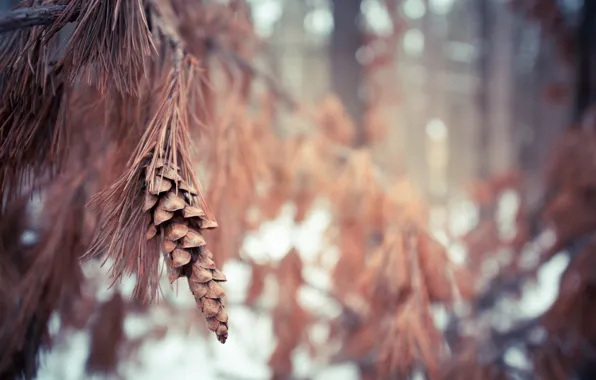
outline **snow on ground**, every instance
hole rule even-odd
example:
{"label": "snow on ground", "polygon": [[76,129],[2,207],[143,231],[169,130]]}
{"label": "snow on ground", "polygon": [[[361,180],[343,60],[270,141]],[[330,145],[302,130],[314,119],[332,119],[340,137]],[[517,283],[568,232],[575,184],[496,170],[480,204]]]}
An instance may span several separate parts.
{"label": "snow on ground", "polygon": [[[223,269],[229,279],[226,285],[230,317],[230,340],[224,345],[196,333],[179,331],[170,331],[163,340],[146,342],[141,348],[138,363],[124,363],[119,370],[123,379],[161,380],[166,378],[215,380],[222,379],[265,380],[271,375],[266,361],[276,345],[272,330],[272,318],[265,313],[256,313],[241,304],[246,295],[252,268],[239,261],[229,261]],[[331,268],[338,258],[338,251],[327,244],[324,233],[332,219],[324,204],[319,204],[303,223],[295,224],[293,205],[286,205],[277,219],[263,224],[259,230],[246,237],[243,253],[258,262],[278,261],[293,247],[299,250],[305,263],[303,274],[307,281],[318,284],[325,290],[331,287],[329,271],[310,265],[317,253],[324,249],[326,267]],[[555,299],[560,275],[568,263],[567,256],[559,254],[540,270],[537,283],[526,285],[521,301],[504,300],[500,306],[512,319],[531,317],[543,312]],[[84,373],[84,366],[88,352],[89,336],[85,331],[66,335],[43,360],[39,380],[76,380],[89,378]],[[358,374],[355,366],[348,364],[322,367],[311,359],[304,348],[298,348],[293,359],[297,377],[308,377],[318,380],[358,380]],[[449,221],[451,232],[463,233],[473,227],[477,220],[477,211],[469,201],[462,200]],[[303,287],[299,294],[301,304],[310,309],[333,316],[341,311],[319,291]],[[140,337],[148,330],[150,323],[160,323],[158,314],[145,318],[130,314],[125,321],[125,331],[129,337]],[[523,352],[513,346],[506,354],[506,362],[521,368],[527,367],[528,363]],[[503,202],[506,209],[499,214],[504,225],[512,222],[514,208],[519,204],[510,193]],[[166,295],[182,307],[192,307],[192,297],[181,290],[176,296],[172,291]],[[321,323],[309,331],[314,342],[324,343],[328,333],[328,327]],[[446,323],[447,314],[443,308],[435,308],[435,321],[440,327]],[[464,260],[465,254],[459,246],[451,245],[450,256],[456,261]],[[103,269],[92,267],[86,269],[90,277],[99,276]],[[100,300],[107,300],[112,291],[100,287]],[[131,294],[131,281],[122,285],[123,294]],[[274,300],[275,287],[266,287],[272,297],[264,297]],[[444,242],[446,235],[436,230],[436,236]],[[53,330],[57,331],[59,321],[53,320]],[[509,233],[505,225],[503,234]]]}

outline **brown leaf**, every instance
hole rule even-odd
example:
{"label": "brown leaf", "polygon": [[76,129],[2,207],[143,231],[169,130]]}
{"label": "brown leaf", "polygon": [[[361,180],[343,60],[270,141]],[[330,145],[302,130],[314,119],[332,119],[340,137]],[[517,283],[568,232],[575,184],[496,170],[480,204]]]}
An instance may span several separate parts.
{"label": "brown leaf", "polygon": [[123,326],[125,314],[125,306],[119,293],[115,293],[110,300],[101,306],[96,320],[91,329],[91,339],[90,350],[86,365],[86,369],[88,373],[110,373],[116,370],[119,358],[118,349],[125,337]]}
{"label": "brown leaf", "polygon": [[420,265],[429,296],[431,302],[448,302],[453,300],[452,287],[447,275],[447,266],[449,262],[445,248],[439,243],[426,234],[418,234],[418,253]]}
{"label": "brown leaf", "polygon": [[269,266],[265,265],[261,265],[253,263],[251,266],[252,267],[251,280],[248,289],[246,301],[245,301],[247,305],[254,305],[257,299],[259,298],[263,291],[265,286],[265,278],[270,270]]}

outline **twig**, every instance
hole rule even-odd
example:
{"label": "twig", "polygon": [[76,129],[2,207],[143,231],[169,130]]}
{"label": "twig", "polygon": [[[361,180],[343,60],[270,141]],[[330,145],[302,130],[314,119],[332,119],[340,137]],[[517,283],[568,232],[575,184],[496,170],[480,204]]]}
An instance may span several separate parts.
{"label": "twig", "polygon": [[252,64],[234,52],[226,49],[214,38],[208,38],[206,43],[208,50],[218,54],[227,59],[233,62],[243,70],[255,77],[262,79],[277,97],[278,97],[292,109],[297,109],[299,103],[283,88],[279,84],[276,79],[267,73],[258,69]]}
{"label": "twig", "polygon": [[[57,20],[62,14],[66,10],[67,6],[63,5],[49,5],[45,6],[39,6],[24,8],[20,8],[10,11],[0,13],[0,33],[5,33],[19,29],[37,26],[48,25]],[[77,8],[73,13],[69,22],[75,21],[79,14],[79,9]]]}

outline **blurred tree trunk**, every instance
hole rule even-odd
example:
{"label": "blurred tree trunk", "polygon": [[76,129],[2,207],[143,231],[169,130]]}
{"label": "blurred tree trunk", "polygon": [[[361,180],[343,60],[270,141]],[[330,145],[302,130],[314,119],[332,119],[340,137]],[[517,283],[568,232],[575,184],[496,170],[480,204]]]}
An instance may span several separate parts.
{"label": "blurred tree trunk", "polygon": [[[440,207],[444,204],[447,193],[443,181],[443,172],[445,161],[432,158],[447,144],[449,132],[442,139],[437,139],[427,132],[430,124],[440,120],[441,124],[447,122],[445,108],[445,101],[450,94],[445,82],[445,77],[442,73],[446,71],[444,52],[444,47],[447,40],[447,30],[444,16],[438,15],[428,10],[421,19],[421,25],[424,36],[424,57],[426,69],[424,116],[418,134],[423,143],[422,149],[423,169],[426,178],[423,184],[430,202],[435,207]],[[424,1],[426,9],[431,10],[432,6],[429,0]],[[447,123],[446,128],[450,127]]]}
{"label": "blurred tree trunk", "polygon": [[362,43],[362,36],[359,23],[361,0],[333,0],[333,11],[334,27],[331,38],[330,52],[332,88],[335,94],[339,97],[347,111],[356,124],[357,130],[354,145],[359,146],[366,144],[366,136],[364,126],[364,102],[361,95],[361,89],[363,82],[363,68],[357,60],[356,54]]}
{"label": "blurred tree trunk", "polygon": [[478,61],[479,85],[477,99],[480,119],[478,149],[478,173],[480,178],[488,178],[490,175],[490,136],[492,125],[490,111],[490,100],[489,96],[491,84],[490,77],[490,55],[492,44],[491,38],[492,26],[492,15],[490,11],[490,0],[478,0],[477,5],[480,47],[480,52]]}
{"label": "blurred tree trunk", "polygon": [[514,37],[513,32],[512,12],[507,3],[492,3],[491,12],[494,16],[492,23],[489,64],[488,70],[490,74],[490,90],[488,97],[491,129],[490,134],[490,173],[500,173],[510,170],[515,166],[512,136],[513,126],[513,115],[512,88],[515,79],[513,51],[514,51],[513,42]]}
{"label": "blurred tree trunk", "polygon": [[575,117],[577,122],[581,121],[582,116],[594,101],[596,96],[596,76],[593,69],[596,64],[596,1],[584,1],[581,12],[580,21],[577,37],[577,66],[576,87],[575,110]]}

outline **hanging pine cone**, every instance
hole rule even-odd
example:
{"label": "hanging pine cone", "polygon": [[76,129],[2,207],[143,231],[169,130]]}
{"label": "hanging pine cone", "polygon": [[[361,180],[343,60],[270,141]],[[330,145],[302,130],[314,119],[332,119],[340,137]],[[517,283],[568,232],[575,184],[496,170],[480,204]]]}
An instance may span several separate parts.
{"label": "hanging pine cone", "polygon": [[164,160],[158,160],[153,178],[147,178],[147,186],[145,196],[144,210],[152,215],[151,222],[148,226],[146,236],[147,241],[161,235],[163,243],[162,250],[166,256],[166,261],[170,270],[169,278],[171,283],[184,276],[188,279],[190,289],[195,297],[197,305],[205,315],[209,329],[215,332],[220,342],[225,344],[228,334],[228,317],[222,302],[225,292],[219,283],[227,280],[225,275],[215,267],[212,254],[206,247],[206,242],[200,231],[206,229],[217,228],[217,223],[208,219],[204,210],[195,204],[199,192],[180,176],[180,170]]}

